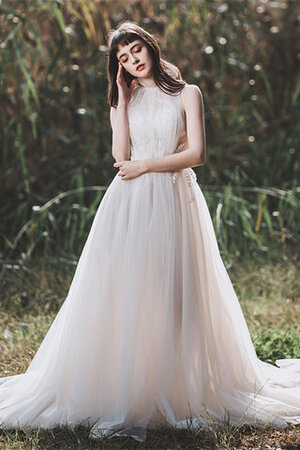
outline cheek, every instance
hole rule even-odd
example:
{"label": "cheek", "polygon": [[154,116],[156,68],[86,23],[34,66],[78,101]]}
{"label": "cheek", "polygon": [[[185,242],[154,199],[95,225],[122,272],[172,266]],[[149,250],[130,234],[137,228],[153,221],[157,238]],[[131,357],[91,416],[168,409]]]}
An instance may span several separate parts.
{"label": "cheek", "polygon": [[148,50],[145,50],[143,53],[143,59],[148,60],[146,61],[151,63],[151,58],[150,54]]}
{"label": "cheek", "polygon": [[128,63],[124,63],[126,64],[123,64],[123,69],[124,69],[129,73],[132,75],[133,75],[132,71],[133,71],[132,65],[131,67],[129,62],[129,65]]}
{"label": "cheek", "polygon": [[126,63],[122,63],[123,70],[124,68],[127,72],[129,67],[129,65],[127,61]]}

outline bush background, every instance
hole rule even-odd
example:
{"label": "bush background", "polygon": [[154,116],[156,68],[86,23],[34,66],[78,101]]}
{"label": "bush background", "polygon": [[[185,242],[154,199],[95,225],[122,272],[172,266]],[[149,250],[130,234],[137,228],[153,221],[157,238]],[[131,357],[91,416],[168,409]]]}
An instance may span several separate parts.
{"label": "bush background", "polygon": [[160,42],[163,56],[180,67],[184,80],[199,86],[204,95],[207,141],[207,161],[204,166],[194,169],[209,206],[223,258],[229,267],[234,254],[237,258],[243,254],[280,256],[299,244],[299,160],[296,153],[299,136],[299,103],[300,83],[296,69],[298,57],[296,45],[296,34],[299,29],[299,17],[295,1],[241,0],[228,1],[194,0],[170,1],[148,0],[111,1],[99,0],[1,0],[0,5],[0,85],[1,107],[0,123],[1,179],[0,203],[1,223],[1,258],[4,264],[24,263],[34,257],[63,258],[73,264],[80,254],[97,208],[106,188],[117,172],[113,166],[106,72],[108,32],[124,19],[133,20],[154,34]]}

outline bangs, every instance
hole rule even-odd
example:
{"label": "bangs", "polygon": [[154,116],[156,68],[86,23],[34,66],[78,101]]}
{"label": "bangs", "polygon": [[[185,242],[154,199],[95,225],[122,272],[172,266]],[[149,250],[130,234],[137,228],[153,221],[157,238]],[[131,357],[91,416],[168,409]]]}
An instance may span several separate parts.
{"label": "bangs", "polygon": [[111,42],[111,49],[112,51],[116,51],[118,49],[118,45],[123,45],[121,46],[127,45],[132,42],[138,39],[143,40],[140,36],[135,33],[131,32],[123,31],[119,31],[113,38]]}

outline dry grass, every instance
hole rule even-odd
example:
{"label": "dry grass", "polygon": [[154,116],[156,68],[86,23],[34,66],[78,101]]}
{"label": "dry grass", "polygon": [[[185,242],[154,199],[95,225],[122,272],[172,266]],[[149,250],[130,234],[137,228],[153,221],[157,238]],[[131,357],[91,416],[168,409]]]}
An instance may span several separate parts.
{"label": "dry grass", "polygon": [[108,449],[229,449],[247,450],[252,449],[299,449],[300,443],[300,435],[299,426],[291,426],[283,430],[278,430],[268,427],[259,430],[252,427],[241,427],[236,432],[235,428],[230,429],[226,426],[216,426],[209,432],[197,432],[189,430],[177,430],[168,428],[148,431],[145,443],[140,443],[129,437],[104,438],[100,440],[92,440],[88,439],[89,429],[81,426],[76,427],[73,431],[66,427],[60,427],[50,430],[34,430],[30,431],[20,430],[0,430],[0,447],[7,449],[85,449],[89,448]]}
{"label": "dry grass", "polygon": [[282,258],[267,264],[251,259],[233,267],[230,274],[235,289],[248,323],[250,331],[255,331],[263,325],[269,328],[286,328],[293,327],[300,323],[300,271],[299,262],[296,255],[290,256],[283,255]]}

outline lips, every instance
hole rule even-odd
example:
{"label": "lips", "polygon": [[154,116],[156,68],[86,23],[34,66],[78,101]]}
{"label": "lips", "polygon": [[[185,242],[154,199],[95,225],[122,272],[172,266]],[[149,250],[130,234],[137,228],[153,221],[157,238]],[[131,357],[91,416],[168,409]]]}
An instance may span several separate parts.
{"label": "lips", "polygon": [[137,71],[143,70],[143,69],[145,65],[146,64],[139,64],[137,67]]}

